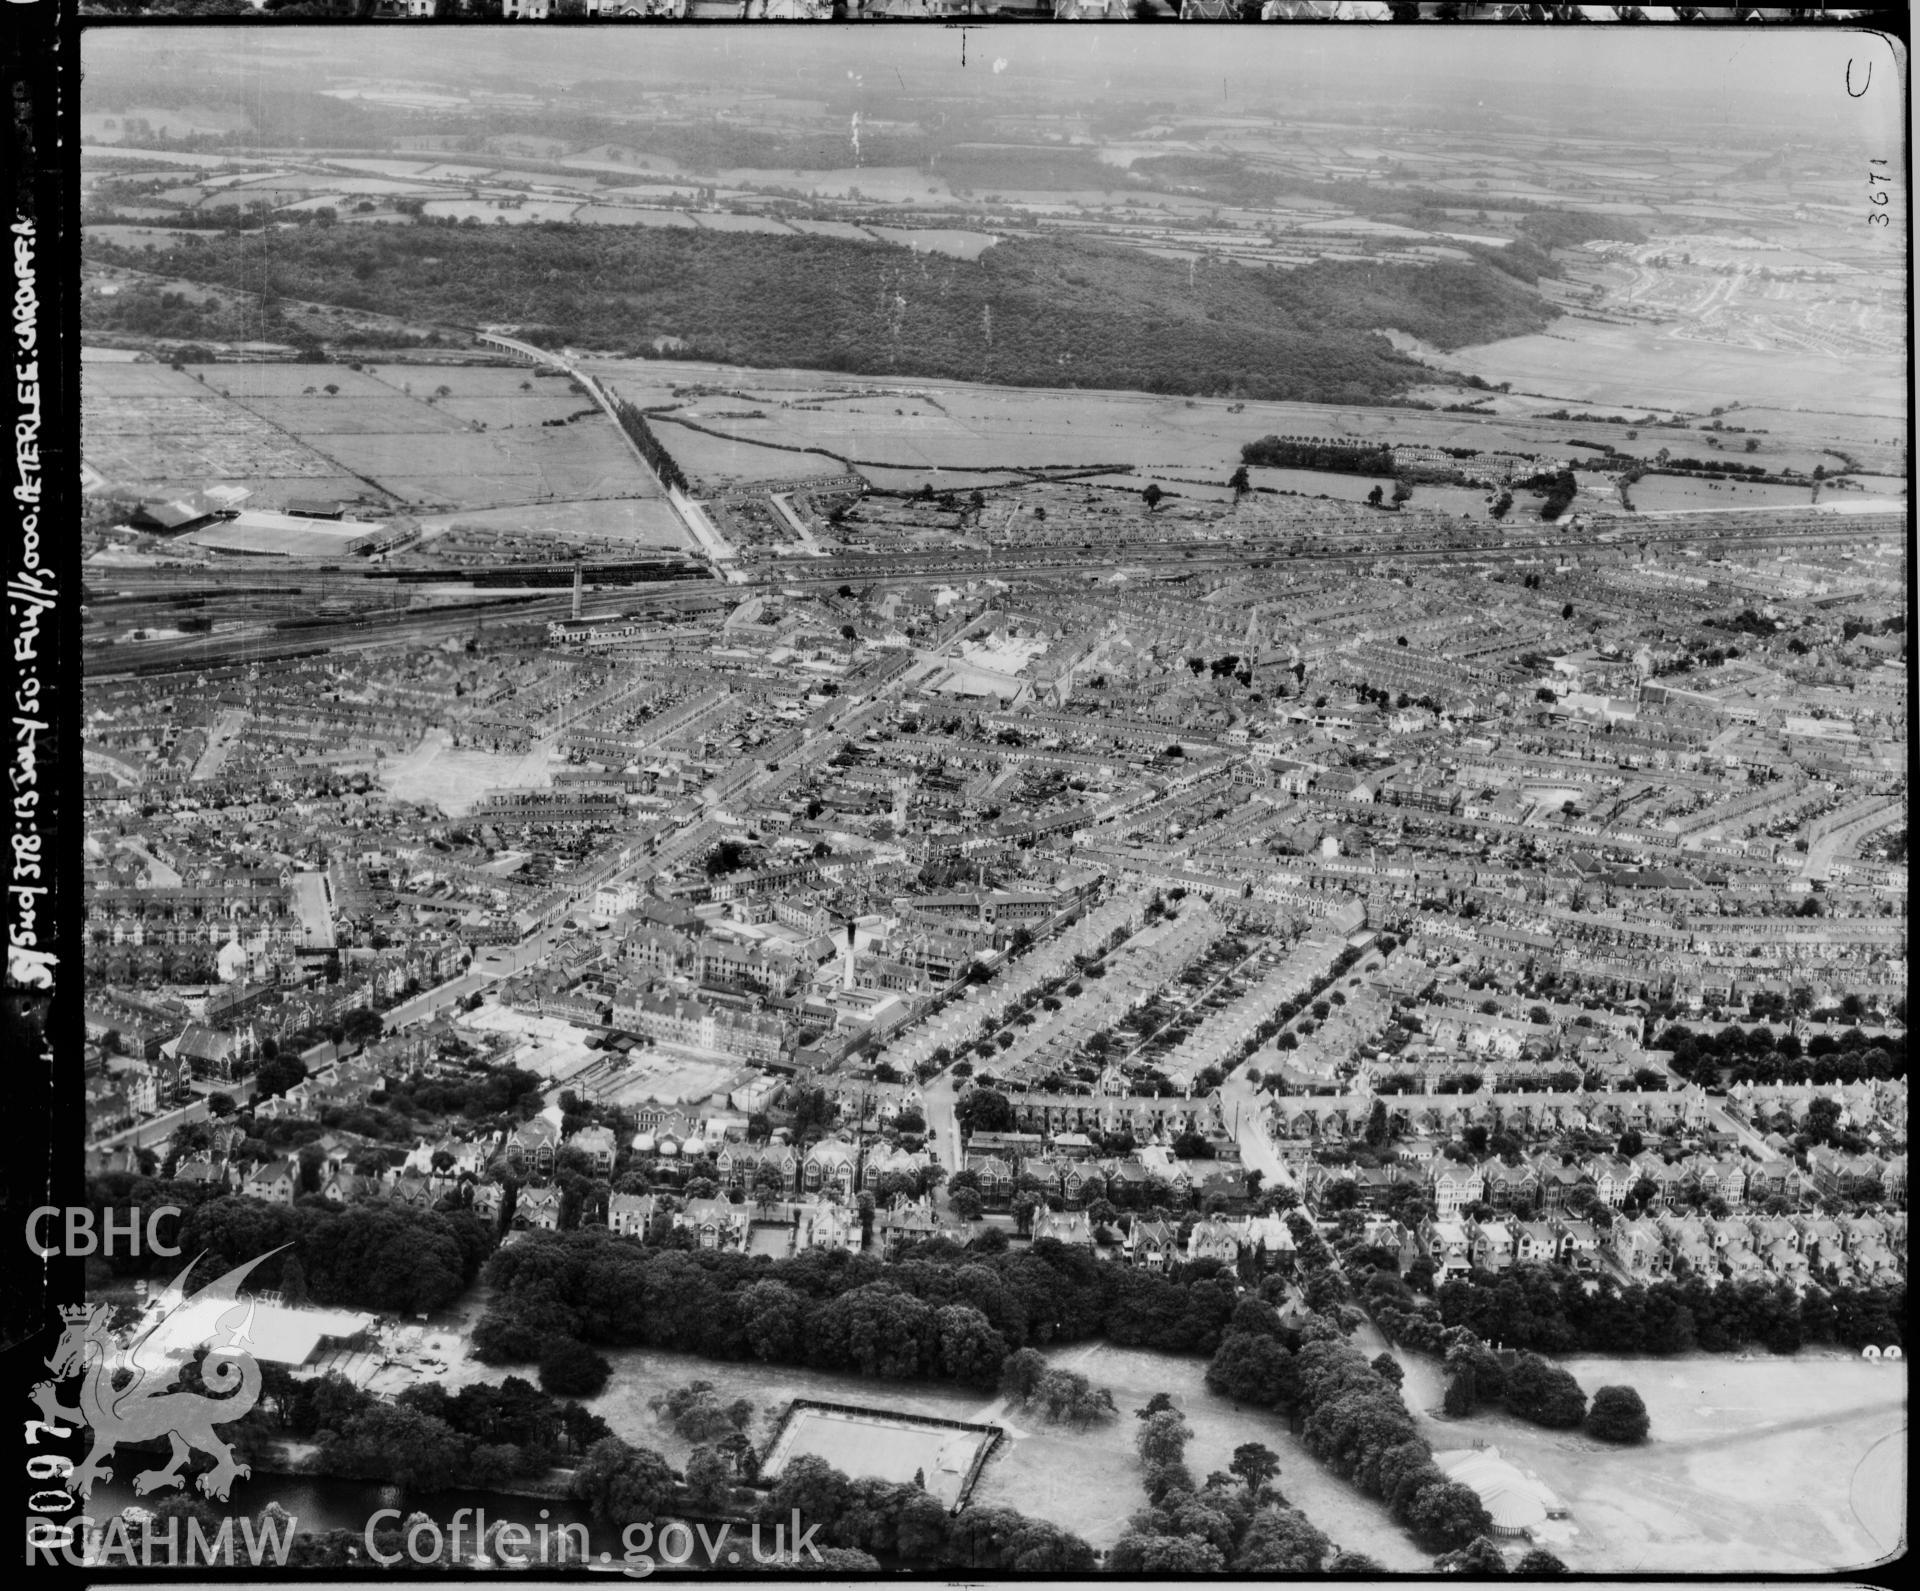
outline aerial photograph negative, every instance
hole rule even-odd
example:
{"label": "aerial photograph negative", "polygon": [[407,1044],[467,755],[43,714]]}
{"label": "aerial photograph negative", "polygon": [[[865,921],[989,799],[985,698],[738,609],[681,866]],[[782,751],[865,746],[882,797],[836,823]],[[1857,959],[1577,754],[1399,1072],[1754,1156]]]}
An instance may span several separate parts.
{"label": "aerial photograph negative", "polygon": [[65,1230],[104,1233],[32,1395],[72,1509],[29,1534],[29,1560],[106,1568],[788,1570],[802,1574],[1871,1575],[1906,1543],[1909,210],[1905,48],[1865,28],[275,27],[86,29],[76,159],[84,845],[84,1194]]}

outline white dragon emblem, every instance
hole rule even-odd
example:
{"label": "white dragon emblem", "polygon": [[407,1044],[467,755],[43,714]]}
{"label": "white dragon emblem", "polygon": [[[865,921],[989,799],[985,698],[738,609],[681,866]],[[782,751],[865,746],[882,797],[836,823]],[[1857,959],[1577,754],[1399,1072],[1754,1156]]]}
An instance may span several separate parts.
{"label": "white dragon emblem", "polygon": [[[251,1473],[213,1429],[247,1414],[258,1402],[263,1376],[249,1348],[254,1302],[239,1299],[240,1283],[277,1248],[231,1270],[187,1299],[183,1288],[199,1257],[185,1268],[163,1296],[177,1300],[146,1325],[121,1355],[110,1330],[112,1307],[105,1303],[61,1308],[65,1331],[46,1365],[55,1378],[37,1383],[29,1394],[48,1422],[83,1424],[91,1431],[93,1446],[84,1463],[73,1471],[69,1485],[85,1498],[96,1481],[111,1481],[114,1472],[104,1464],[119,1443],[168,1439],[172,1451],[165,1465],[141,1472],[133,1480],[136,1494],[185,1485],[180,1470],[196,1448],[215,1458],[215,1467],[197,1479],[201,1492],[225,1501],[233,1481]],[[219,1397],[174,1390],[182,1365],[161,1352],[155,1340],[161,1326],[191,1307],[225,1301],[233,1304],[202,1339],[212,1344],[200,1370],[204,1384]],[[56,1381],[77,1373],[82,1375],[77,1408],[65,1408],[56,1399]],[[131,1372],[124,1385],[115,1386],[119,1372]]]}

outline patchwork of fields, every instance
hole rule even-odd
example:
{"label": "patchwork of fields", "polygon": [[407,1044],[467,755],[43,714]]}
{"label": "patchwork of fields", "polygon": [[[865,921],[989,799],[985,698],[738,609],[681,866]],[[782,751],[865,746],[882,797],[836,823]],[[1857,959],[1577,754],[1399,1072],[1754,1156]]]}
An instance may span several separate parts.
{"label": "patchwork of fields", "polygon": [[[608,361],[591,366],[636,405],[665,408],[704,429],[658,421],[654,429],[699,489],[840,473],[835,457],[851,460],[874,485],[892,490],[967,489],[1019,479],[1018,472],[1124,466],[1094,479],[1138,491],[1154,480],[1170,491],[1231,501],[1224,484],[1239,464],[1242,445],[1271,434],[1360,437],[1399,444],[1552,455],[1582,452],[1572,437],[1632,448],[1624,427],[1371,409],[1182,398],[1103,391],[1001,388],[958,383],[890,382],[806,372],[732,370],[709,366]],[[1376,483],[1391,491],[1392,481],[1309,470],[1256,469],[1254,484],[1306,495],[1361,500]],[[1483,515],[1488,495],[1476,487],[1417,486],[1416,503],[1458,514]],[[726,388],[691,393],[696,383]],[[824,449],[836,457],[791,449]]]}
{"label": "patchwork of fields", "polygon": [[[256,507],[281,507],[289,497],[358,497],[424,512],[616,498],[659,499],[658,487],[605,416],[566,383],[519,370],[428,366],[212,365],[181,369],[136,364],[87,366],[84,374],[83,444],[88,463],[117,485],[157,496],[229,481],[249,487]],[[643,539],[662,538],[665,523],[648,523]]]}

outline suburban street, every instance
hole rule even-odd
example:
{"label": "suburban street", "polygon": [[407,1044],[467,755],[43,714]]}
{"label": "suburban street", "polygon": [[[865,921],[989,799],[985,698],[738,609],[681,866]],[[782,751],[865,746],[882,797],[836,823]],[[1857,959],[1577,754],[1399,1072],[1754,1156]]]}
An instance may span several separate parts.
{"label": "suburban street", "polygon": [[1259,1088],[1246,1079],[1246,1065],[1241,1065],[1228,1074],[1221,1087],[1222,1107],[1227,1129],[1239,1143],[1244,1166],[1249,1170],[1258,1170],[1263,1174],[1265,1186],[1292,1185],[1295,1180],[1267,1134]]}
{"label": "suburban street", "polygon": [[927,1147],[950,1173],[961,1168],[962,1160],[956,1110],[956,1090],[950,1071],[943,1071],[922,1087],[922,1106],[927,1125]]}

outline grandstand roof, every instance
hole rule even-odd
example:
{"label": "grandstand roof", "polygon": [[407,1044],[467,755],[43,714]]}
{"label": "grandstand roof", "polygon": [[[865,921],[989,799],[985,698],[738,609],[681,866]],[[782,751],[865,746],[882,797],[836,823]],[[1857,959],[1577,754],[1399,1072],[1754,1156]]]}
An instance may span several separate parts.
{"label": "grandstand roof", "polygon": [[1533,1481],[1500,1456],[1497,1447],[1434,1454],[1434,1461],[1451,1479],[1471,1487],[1482,1499],[1497,1529],[1503,1533],[1517,1533],[1545,1521],[1553,1495],[1538,1482]]}

